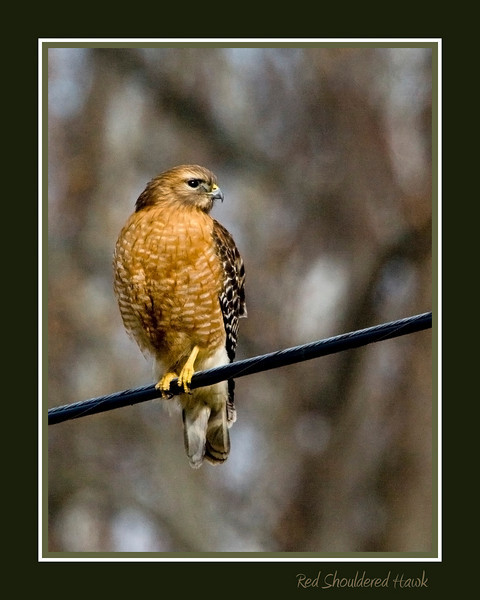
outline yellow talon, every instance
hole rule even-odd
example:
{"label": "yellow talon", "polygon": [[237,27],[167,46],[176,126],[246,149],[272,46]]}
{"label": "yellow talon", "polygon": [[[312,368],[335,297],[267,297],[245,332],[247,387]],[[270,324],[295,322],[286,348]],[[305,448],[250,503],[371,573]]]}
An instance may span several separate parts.
{"label": "yellow talon", "polygon": [[155,386],[156,389],[161,390],[163,398],[170,398],[174,395],[170,393],[170,385],[171,381],[177,378],[177,374],[173,372],[167,372],[162,378]]}
{"label": "yellow talon", "polygon": [[[178,386],[183,388],[185,393],[189,393],[190,391],[189,387],[194,373],[194,364],[199,351],[198,346],[195,346],[178,376]],[[155,388],[161,391],[163,398],[170,398],[174,395],[170,391],[170,385],[173,380],[177,378],[177,374],[174,372],[167,372],[155,386]]]}
{"label": "yellow talon", "polygon": [[178,385],[183,388],[186,393],[189,393],[190,391],[189,387],[194,373],[194,364],[199,351],[199,347],[195,346],[182,369],[178,378]]}

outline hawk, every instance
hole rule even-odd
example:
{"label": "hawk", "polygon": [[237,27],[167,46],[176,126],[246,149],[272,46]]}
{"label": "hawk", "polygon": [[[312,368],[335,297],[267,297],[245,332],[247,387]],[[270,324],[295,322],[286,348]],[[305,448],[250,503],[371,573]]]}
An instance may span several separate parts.
{"label": "hawk", "polygon": [[192,468],[200,467],[205,457],[212,464],[224,463],[230,451],[229,429],[236,419],[233,380],[221,382],[211,386],[190,390],[190,383],[195,370],[209,369],[231,362],[235,356],[239,318],[246,316],[244,284],[245,278],[244,264],[231,234],[209,214],[216,200],[224,201],[214,173],[199,165],[181,165],[162,173],[150,181],[137,199],[134,211],[119,234],[114,253],[114,288],[124,326],[143,352],[153,357],[156,386],[163,397],[168,398],[171,381],[176,378],[184,393],[178,396],[183,415],[185,448]]}

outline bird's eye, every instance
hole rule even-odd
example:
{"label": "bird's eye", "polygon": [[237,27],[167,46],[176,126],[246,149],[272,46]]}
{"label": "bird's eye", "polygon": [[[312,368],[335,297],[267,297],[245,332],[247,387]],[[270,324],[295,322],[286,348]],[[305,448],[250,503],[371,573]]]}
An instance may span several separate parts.
{"label": "bird's eye", "polygon": [[200,184],[203,181],[200,179],[191,179],[187,181],[187,183],[188,185],[193,188],[197,188]]}

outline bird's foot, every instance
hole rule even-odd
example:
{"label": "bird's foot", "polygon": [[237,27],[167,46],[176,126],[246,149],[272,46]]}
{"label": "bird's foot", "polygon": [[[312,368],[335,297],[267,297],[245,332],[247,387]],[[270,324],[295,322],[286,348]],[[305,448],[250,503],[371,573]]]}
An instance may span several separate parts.
{"label": "bird's foot", "polygon": [[178,383],[179,387],[183,387],[185,393],[190,393],[190,386],[191,382],[194,372],[194,364],[199,351],[199,347],[195,346],[192,351],[181,371],[178,377]]}
{"label": "bird's foot", "polygon": [[170,385],[171,381],[177,378],[177,374],[173,372],[167,372],[162,378],[155,386],[155,388],[161,391],[162,398],[169,399],[173,397],[173,395],[170,391]]}
{"label": "bird's foot", "polygon": [[179,388],[183,388],[185,393],[190,393],[190,386],[194,371],[194,364],[199,351],[198,346],[195,346],[192,351],[182,369],[181,370],[179,375],[172,371],[167,372],[155,386],[156,389],[161,391],[162,398],[172,398],[174,394],[170,390],[170,385],[173,380],[178,378],[177,384]]}

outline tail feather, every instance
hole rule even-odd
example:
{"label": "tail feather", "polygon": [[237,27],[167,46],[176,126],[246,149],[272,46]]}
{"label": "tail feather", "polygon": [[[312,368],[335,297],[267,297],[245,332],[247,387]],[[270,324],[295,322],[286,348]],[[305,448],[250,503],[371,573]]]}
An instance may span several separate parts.
{"label": "tail feather", "polygon": [[206,445],[205,458],[214,464],[221,464],[227,459],[230,449],[230,441],[227,418],[227,408],[225,404],[216,410],[212,409],[210,417],[208,421],[206,436]]}
{"label": "tail feather", "polygon": [[204,404],[199,404],[188,407],[183,410],[184,434],[185,449],[191,465],[194,468],[199,468],[202,464],[205,453],[206,445],[206,434],[208,421],[210,414],[210,407]]}
{"label": "tail feather", "polygon": [[228,381],[228,395],[226,407],[227,411],[227,422],[229,429],[236,420],[236,413],[234,400],[235,382],[233,378]]}
{"label": "tail feather", "polygon": [[225,403],[220,408],[213,408],[203,403],[197,403],[184,408],[183,413],[185,450],[192,467],[197,468],[201,466],[204,458],[213,464],[221,464],[227,459],[230,449],[229,427],[231,423],[227,422],[227,407]]}

